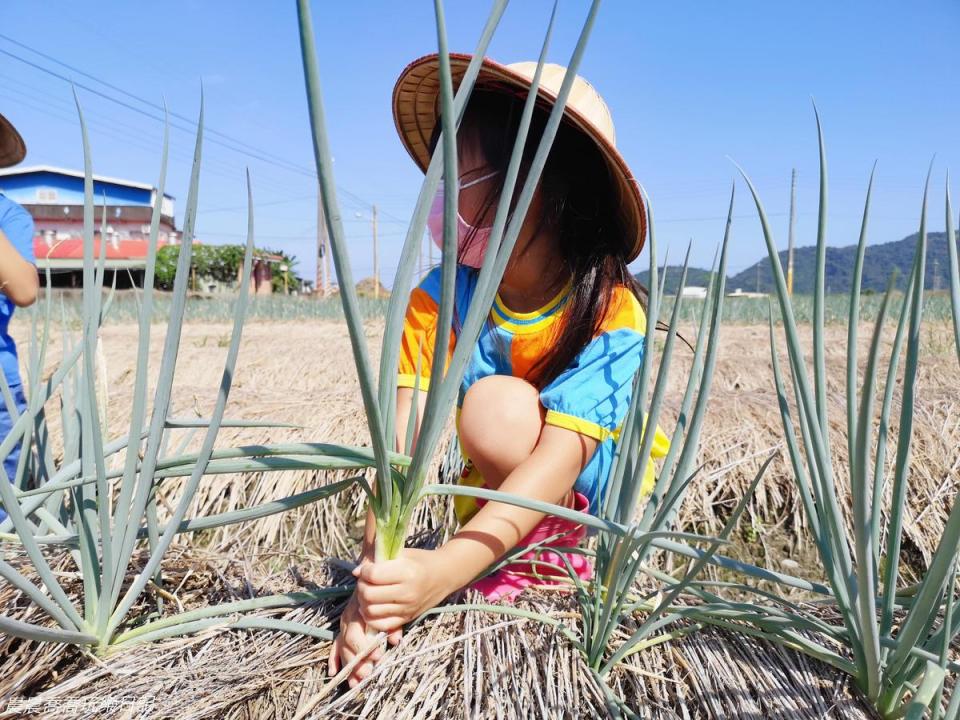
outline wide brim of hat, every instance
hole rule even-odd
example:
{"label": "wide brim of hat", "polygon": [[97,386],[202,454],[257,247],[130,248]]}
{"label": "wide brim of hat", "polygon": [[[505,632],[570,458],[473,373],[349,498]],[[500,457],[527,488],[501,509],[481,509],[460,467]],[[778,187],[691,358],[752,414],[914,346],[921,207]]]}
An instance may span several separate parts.
{"label": "wide brim of hat", "polygon": [[[395,84],[392,101],[395,125],[403,145],[421,170],[425,172],[430,162],[429,144],[439,115],[439,55],[435,53],[414,60],[403,71]],[[633,249],[626,256],[627,263],[633,260],[641,253],[646,237],[646,212],[640,189],[627,164],[615,147],[591,122],[568,103],[564,110],[565,120],[590,137],[597,146],[610,171],[611,192],[615,193],[616,205],[621,210],[625,233],[634,239]],[[474,88],[497,89],[505,92],[520,93],[529,89],[531,83],[526,77],[491,59],[484,57],[475,83]],[[450,63],[454,89],[458,87],[472,58],[468,54],[450,53]],[[538,90],[538,100],[547,107],[552,107],[558,98],[548,89],[541,86]]]}
{"label": "wide brim of hat", "polygon": [[26,149],[24,141],[18,132],[10,122],[0,113],[0,168],[12,166],[21,162],[26,155]]}

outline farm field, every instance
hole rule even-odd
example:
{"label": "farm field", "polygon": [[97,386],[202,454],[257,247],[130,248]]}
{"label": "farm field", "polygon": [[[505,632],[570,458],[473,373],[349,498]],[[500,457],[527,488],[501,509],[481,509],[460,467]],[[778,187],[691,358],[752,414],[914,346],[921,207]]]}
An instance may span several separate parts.
{"label": "farm field", "polygon": [[[206,632],[137,649],[126,666],[132,674],[123,683],[88,668],[48,696],[151,695],[161,713],[179,706],[178,717],[253,717],[310,704],[322,716],[395,713],[399,717],[453,717],[507,697],[518,708],[565,708],[574,716],[603,710],[602,698],[572,649],[555,632],[532,621],[469,612],[430,619],[411,633],[378,671],[380,680],[341,695],[315,699],[325,684],[326,643],[274,633]],[[838,673],[771,645],[711,630],[637,652],[616,680],[617,691],[631,703],[653,704],[654,717],[732,717],[741,703],[771,717],[868,717]],[[216,446],[321,441],[365,446],[369,440],[345,326],[335,319],[304,322],[248,322],[245,329],[226,418],[275,421],[297,427],[223,428]],[[176,601],[187,608],[231,597],[343,581],[348,563],[356,554],[363,493],[354,492],[239,525],[180,536],[164,575]],[[764,459],[782,443],[770,357],[768,330],[760,324],[725,324],[701,449],[703,467],[685,498],[678,529],[717,534]],[[921,572],[937,545],[957,482],[955,452],[960,436],[960,398],[950,324],[933,320],[924,324],[904,539],[908,566]],[[724,554],[814,580],[823,575],[782,453],[766,472]],[[226,323],[189,322],[183,328],[171,416],[181,418],[209,416],[231,329]],[[302,492],[341,477],[336,473],[288,471],[206,477],[186,517],[225,512]],[[137,332],[135,324],[118,322],[102,327],[101,398],[108,438],[126,432]],[[39,699],[54,667],[62,673],[78,660],[74,650],[50,647],[34,667],[16,667],[23,643],[9,637],[0,641],[0,656],[5,657],[0,692],[14,685]],[[836,323],[827,330],[828,404],[839,429],[844,411],[845,327]],[[415,541],[430,547],[452,528],[448,500],[433,497],[415,520]],[[673,421],[692,353],[681,346],[675,353],[664,429]],[[459,470],[449,426],[430,473],[449,481]],[[526,593],[525,605],[564,616],[563,602],[538,590]],[[297,610],[302,620],[326,626],[339,608],[336,603]],[[159,494],[161,522],[177,496],[180,480],[170,479]],[[364,327],[375,361],[384,322],[370,318]],[[153,327],[151,377],[157,376],[163,326]],[[173,439],[187,449],[199,446],[199,438],[182,429]],[[22,348],[27,348],[28,323],[20,318],[13,331]],[[231,662],[195,663],[191,659],[211,651]],[[835,468],[846,468],[846,452],[835,442]],[[47,363],[54,366],[62,351],[55,339]],[[538,662],[510,666],[522,654]],[[439,659],[428,666],[415,660],[428,655]]]}
{"label": "farm field", "polygon": [[[116,2],[98,15],[10,8],[0,50],[15,71],[0,114],[0,720],[577,720],[960,720],[960,255],[950,178],[957,165],[949,12],[938,8],[837,8],[829,17],[780,3],[702,12],[632,3],[407,3],[259,3],[225,16],[209,3],[173,2],[149,16]],[[127,51],[118,37],[148,48],[176,47],[175,59]]]}
{"label": "farm field", "polygon": [[[274,321],[324,320],[335,321],[343,318],[343,310],[339,298],[308,299],[294,296],[272,295],[251,298],[246,316],[251,320]],[[767,324],[770,310],[768,298],[759,298],[728,296],[724,302],[723,321],[728,324]],[[196,296],[186,306],[186,318],[193,323],[229,323],[232,319],[236,301],[231,297]],[[118,290],[104,323],[113,324],[135,323],[139,310],[138,301],[131,291]],[[67,323],[79,327],[82,310],[80,291],[54,289],[53,295],[55,306]],[[947,291],[930,292],[925,301],[924,315],[927,320],[948,321],[950,317],[950,299]],[[827,324],[846,324],[850,298],[844,294],[826,295],[824,319]],[[360,295],[359,308],[366,319],[373,321],[384,316],[388,301]],[[882,300],[882,294],[864,294],[861,299],[861,319],[865,322],[874,321]],[[795,295],[793,299],[795,313],[799,322],[810,322],[812,318],[813,299],[811,295]],[[703,299],[684,298],[680,318],[689,322],[701,315],[703,307]],[[164,322],[169,318],[170,300],[168,294],[158,294],[154,302],[153,321]],[[668,316],[673,306],[673,296],[666,293],[663,297],[663,313]],[[894,294],[895,308],[902,302],[902,294]],[[779,321],[779,309],[774,302],[774,318]]]}

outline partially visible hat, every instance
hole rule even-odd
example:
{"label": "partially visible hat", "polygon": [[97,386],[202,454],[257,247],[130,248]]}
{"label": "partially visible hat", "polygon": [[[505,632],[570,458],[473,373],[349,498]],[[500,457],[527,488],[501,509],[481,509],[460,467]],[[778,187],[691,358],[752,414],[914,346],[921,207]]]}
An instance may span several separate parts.
{"label": "partially visible hat", "polygon": [[[624,159],[616,149],[614,126],[608,106],[593,86],[580,76],[575,77],[564,111],[565,119],[595,142],[610,172],[611,182],[610,192],[614,193],[615,206],[621,208],[622,218],[628,237],[633,238],[633,246],[626,256],[627,263],[634,260],[641,252],[646,236],[646,213],[639,187]],[[395,84],[392,101],[395,124],[404,146],[420,168],[425,171],[430,161],[429,143],[439,115],[439,56],[435,53],[416,59],[405,68]],[[494,89],[509,92],[529,90],[537,66],[537,62],[522,62],[504,65],[484,57],[474,88]],[[544,64],[537,96],[550,108],[555,103],[567,69],[557,64]],[[449,53],[454,88],[458,86],[472,57],[468,54]]]}
{"label": "partially visible hat", "polygon": [[23,160],[26,154],[26,148],[23,139],[11,123],[0,113],[0,168],[12,166],[17,164]]}

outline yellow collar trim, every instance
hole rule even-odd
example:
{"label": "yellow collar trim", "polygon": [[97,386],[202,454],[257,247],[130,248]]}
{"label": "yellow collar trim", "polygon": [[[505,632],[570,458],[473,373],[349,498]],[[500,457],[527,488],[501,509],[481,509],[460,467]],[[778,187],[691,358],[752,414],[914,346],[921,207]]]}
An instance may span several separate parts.
{"label": "yellow collar trim", "polygon": [[560,291],[549,301],[542,307],[529,312],[522,313],[513,311],[506,307],[498,291],[495,297],[495,304],[498,310],[506,317],[515,320],[525,321],[535,319],[552,311],[564,298],[571,289],[573,283],[571,277]]}
{"label": "yellow collar trim", "polygon": [[501,316],[495,310],[491,309],[490,316],[495,326],[514,335],[523,335],[536,333],[544,330],[555,322],[560,313],[555,313],[544,317],[534,322],[520,323],[505,319]]}

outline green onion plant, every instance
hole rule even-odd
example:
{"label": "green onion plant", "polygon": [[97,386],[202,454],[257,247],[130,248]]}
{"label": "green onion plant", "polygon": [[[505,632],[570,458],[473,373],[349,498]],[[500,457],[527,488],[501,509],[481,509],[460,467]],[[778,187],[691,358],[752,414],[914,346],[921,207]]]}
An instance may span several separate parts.
{"label": "green onion plant", "polygon": [[[781,366],[771,314],[770,331],[771,356],[786,449],[813,540],[828,581],[830,602],[837,612],[835,622],[772,593],[762,593],[771,603],[729,603],[703,587],[696,591],[705,603],[695,610],[698,619],[756,635],[806,653],[850,674],[859,690],[883,718],[944,717],[943,692],[945,677],[960,670],[948,651],[960,630],[960,619],[954,611],[956,570],[960,535],[960,498],[956,494],[942,537],[919,584],[905,589],[900,582],[901,548],[907,488],[911,471],[912,426],[917,384],[923,311],[929,175],[923,195],[918,242],[888,361],[881,363],[882,338],[893,299],[893,277],[876,318],[867,351],[862,383],[858,382],[860,302],[873,174],[868,185],[849,304],[846,355],[846,435],[853,521],[852,538],[846,532],[827,409],[826,335],[824,321],[827,183],[826,152],[819,115],[820,188],[811,377],[769,222],[758,192],[743,172],[756,205],[776,285],[776,295],[788,351],[789,386]],[[952,316],[960,361],[960,278],[948,189],[946,219],[950,251]],[[890,463],[891,415],[899,407],[895,452]],[[951,720],[958,717],[957,693],[946,711]],[[876,381],[882,372],[885,377],[882,397]]]}
{"label": "green onion plant", "polygon": [[[139,302],[139,333],[132,409],[122,436],[108,439],[98,356],[98,332],[112,305],[113,293],[102,299],[106,242],[101,242],[99,257],[94,258],[94,199],[91,155],[83,115],[77,100],[84,154],[83,293],[80,337],[74,341],[64,325],[62,359],[48,376],[46,357],[52,326],[53,306],[48,271],[45,303],[32,309],[33,340],[27,358],[27,408],[19,413],[4,378],[0,377],[0,396],[14,420],[12,430],[0,442],[0,461],[19,443],[22,449],[14,478],[8,478],[0,465],[0,504],[8,516],[0,523],[0,578],[23,593],[52,623],[26,622],[0,613],[0,632],[32,640],[76,644],[99,654],[140,642],[191,632],[214,625],[279,629],[331,639],[330,631],[299,623],[242,615],[254,609],[291,606],[348,593],[343,587],[260,597],[181,613],[166,614],[159,599],[155,610],[133,617],[131,611],[151,583],[162,588],[161,562],[175,535],[247,521],[295,508],[341,492],[361,480],[360,476],[245,509],[199,518],[186,518],[187,509],[202,479],[216,474],[275,470],[369,468],[375,459],[368,449],[310,443],[213,450],[219,428],[263,425],[223,417],[235,371],[248,292],[254,236],[250,180],[248,186],[248,234],[239,297],[235,304],[233,329],[212,417],[187,421],[170,416],[176,360],[185,311],[189,268],[197,209],[203,129],[202,100],[180,252],[160,370],[149,418],[147,411],[147,364],[154,297],[153,280],[167,158],[168,134],[165,130],[159,182],[151,221],[144,289]],[[75,606],[42,550],[45,545],[65,548],[82,580],[82,607]],[[165,525],[158,520],[156,494],[163,480],[177,477],[188,478]],[[181,429],[206,432],[199,453],[185,454],[186,441],[172,455],[166,451],[172,434]],[[63,444],[62,458],[54,460],[46,412],[59,395]],[[13,551],[26,553],[41,584],[37,585],[4,558]],[[146,564],[135,569],[131,564],[138,542],[150,548]],[[394,453],[388,460],[403,468],[409,459]]]}
{"label": "green onion plant", "polygon": [[[603,500],[601,516],[630,528],[625,535],[602,534],[598,537],[594,568],[596,575],[594,587],[588,588],[573,574],[584,624],[584,644],[588,663],[602,678],[622,659],[644,646],[650,634],[678,619],[669,612],[671,603],[685,589],[687,582],[677,582],[654,608],[637,596],[636,580],[656,540],[676,541],[672,521],[696,472],[694,465],[699,447],[699,438],[706,412],[719,341],[726,264],[734,198],[732,194],[720,256],[719,275],[715,272],[698,330],[692,366],[669,447],[651,494],[638,517],[636,511],[643,480],[652,461],[651,453],[663,403],[682,305],[681,291],[676,294],[649,404],[645,403],[657,354],[653,340],[661,309],[662,282],[666,280],[666,267],[662,279],[658,278],[655,225],[650,201],[646,201],[649,223],[650,283],[643,359],[634,380],[633,392]],[[649,611],[640,626],[612,653],[607,652],[615,630],[640,607]],[[716,552],[720,542],[714,542],[709,550],[699,557],[687,574],[691,580]],[[689,246],[681,272],[679,289],[685,285],[689,259]],[[733,527],[749,496],[748,492],[727,525]],[[703,540],[692,535],[689,540]]]}
{"label": "green onion plant", "polygon": [[[496,0],[475,52],[455,94],[451,83],[442,1],[434,0],[440,63],[441,139],[429,164],[408,231],[388,307],[377,383],[368,355],[337,198],[308,0],[298,0],[301,48],[316,163],[341,299],[353,349],[376,465],[374,482],[362,485],[376,522],[375,562],[395,558],[404,547],[414,506],[427,495],[463,495],[512,504],[567,519],[601,531],[596,554],[597,581],[587,584],[572,577],[585,626],[582,637],[548,616],[512,606],[469,603],[437,607],[426,614],[479,610],[529,618],[557,627],[582,653],[600,680],[627,655],[641,648],[655,631],[684,618],[683,611],[670,605],[708,562],[814,592],[827,593],[825,586],[737,562],[716,553],[723,540],[672,531],[672,524],[693,475],[718,346],[733,197],[720,255],[720,273],[701,316],[693,372],[688,382],[671,448],[651,496],[638,520],[633,518],[664,397],[681,305],[679,296],[674,299],[672,321],[649,405],[645,402],[655,361],[653,335],[659,316],[660,300],[652,217],[650,224],[650,266],[652,277],[644,354],[601,513],[593,515],[499,491],[451,484],[428,484],[424,474],[457,394],[465,368],[513,248],[558,125],[600,3],[592,3],[524,186],[516,189],[519,164],[555,19],[554,6],[522,117],[473,300],[463,322],[448,369],[444,372],[447,336],[443,329],[450,326],[454,298],[456,191],[456,132],[487,46],[505,8],[506,0]],[[414,397],[404,445],[407,467],[390,461],[387,453],[395,434],[398,353],[406,303],[429,207],[442,177],[445,184],[444,233],[441,261],[441,290],[430,387],[416,448],[411,447],[419,381],[414,383]],[[671,587],[662,603],[640,597],[635,581],[653,547],[693,560],[692,566],[681,580],[660,576]],[[609,648],[615,630],[641,609],[650,613],[630,639],[616,648]],[[729,533],[747,504],[744,497],[722,533]],[[610,693],[607,704],[617,715],[628,710]],[[514,214],[508,213],[513,193],[520,192]],[[758,484],[768,459],[752,484]],[[707,550],[693,546],[706,540]]]}
{"label": "green onion plant", "polygon": [[[411,455],[406,468],[391,463],[387,453],[395,437],[397,376],[400,340],[407,297],[413,278],[418,244],[423,235],[429,207],[443,176],[445,192],[444,224],[438,328],[450,327],[453,314],[456,246],[457,180],[456,130],[490,41],[506,7],[506,0],[495,0],[471,61],[454,95],[447,45],[443,5],[439,0],[434,3],[440,59],[440,93],[442,136],[429,165],[406,237],[388,308],[377,383],[369,358],[337,200],[308,0],[297,0],[301,47],[316,163],[340,295],[354,353],[376,466],[374,485],[364,485],[370,507],[376,519],[375,560],[395,559],[405,544],[414,507],[429,494],[469,494],[547,512],[608,530],[612,524],[587,514],[501,492],[459,486],[426,484],[426,471],[456,397],[467,364],[513,248],[557,130],[599,6],[599,0],[592,3],[523,188],[516,188],[522,152],[529,130],[542,71],[557,11],[554,6],[522,117],[473,300],[465,316],[453,355],[445,372],[445,333],[439,331],[430,370],[431,384],[416,447],[411,447],[412,433],[407,433],[405,450]],[[513,193],[519,192],[514,213],[508,211]]]}
{"label": "green onion plant", "polygon": [[[444,421],[449,416],[467,364],[517,238],[560,120],[598,10],[599,0],[592,2],[568,66],[567,71],[523,187],[516,189],[522,151],[527,137],[540,79],[555,20],[554,6],[522,117],[491,232],[488,249],[480,269],[473,301],[465,316],[448,369],[444,372],[446,336],[438,331],[430,374],[431,382],[416,448],[411,448],[413,413],[418,403],[412,403],[405,450],[411,453],[406,468],[390,461],[387,449],[395,435],[398,356],[406,303],[428,210],[442,176],[445,186],[444,235],[441,264],[441,296],[438,312],[438,328],[450,327],[454,301],[456,190],[456,126],[464,111],[483,56],[506,6],[506,0],[495,0],[472,59],[455,95],[451,81],[442,1],[434,0],[440,61],[442,137],[429,165],[402,251],[388,309],[377,382],[371,366],[349,262],[336,191],[308,0],[297,0],[301,47],[316,163],[340,293],[356,363],[376,465],[374,483],[363,486],[376,521],[376,560],[396,558],[409,532],[409,521],[415,504],[428,495],[466,495],[511,504],[551,514],[615,534],[637,533],[629,529],[623,513],[588,514],[508,493],[481,488],[426,483],[425,471],[439,440]],[[635,501],[638,489],[633,475],[623,484],[622,495]],[[513,192],[520,192],[513,214],[508,211]],[[630,437],[640,443],[639,426]]]}

